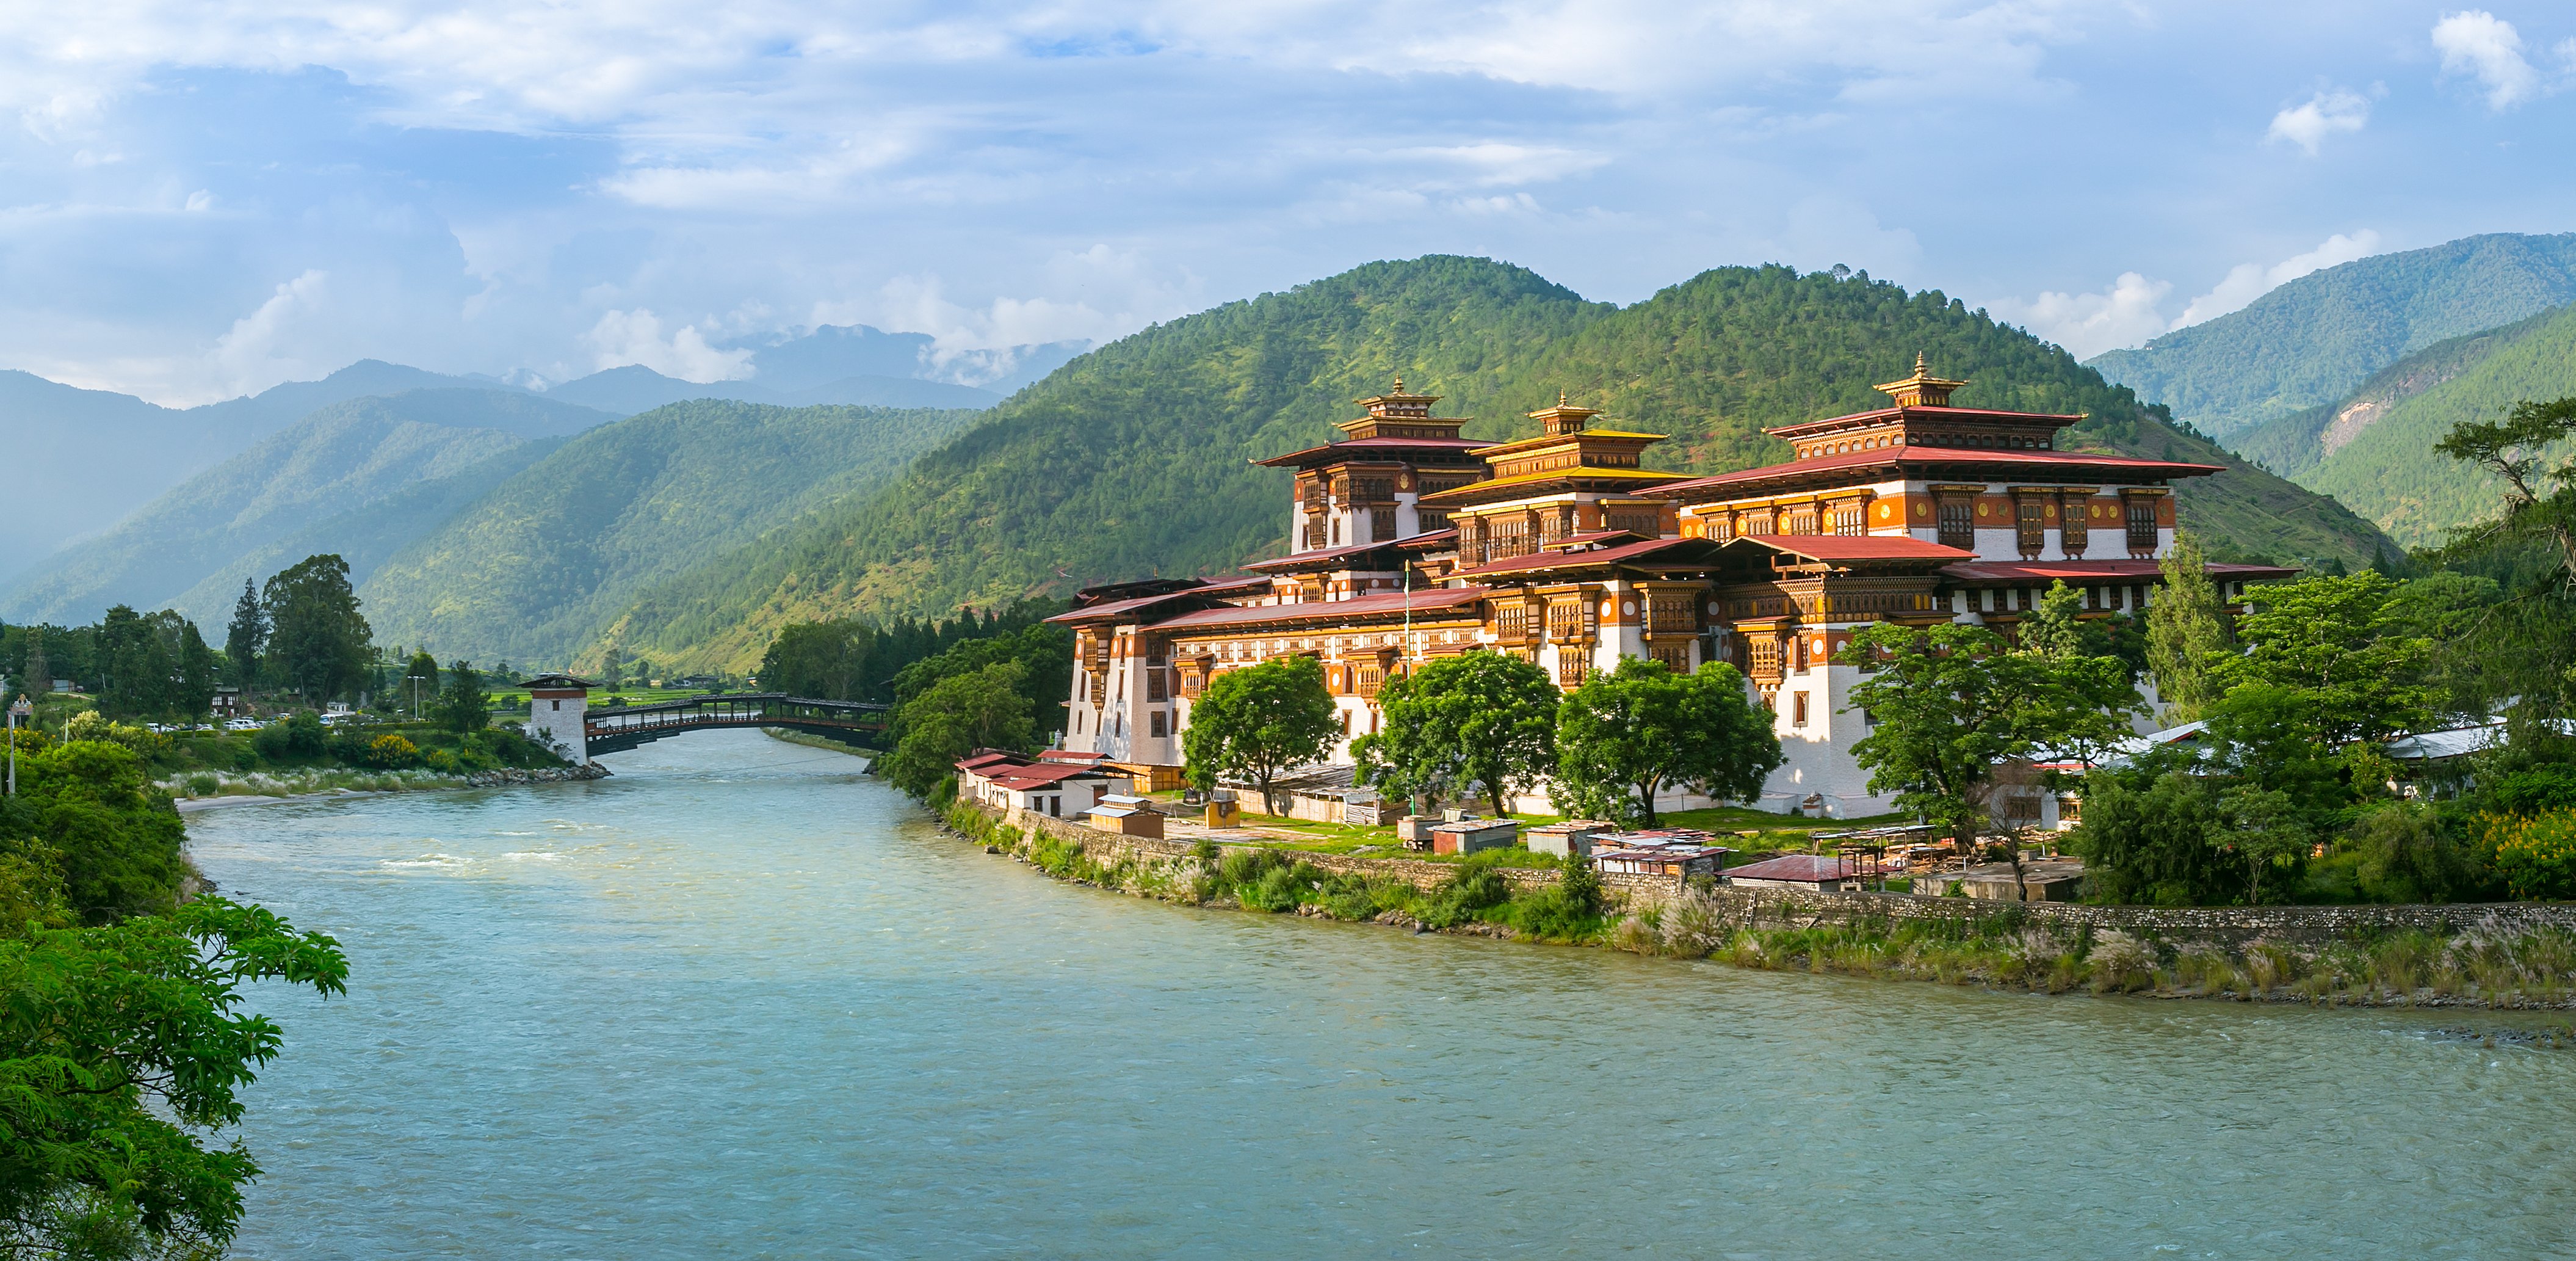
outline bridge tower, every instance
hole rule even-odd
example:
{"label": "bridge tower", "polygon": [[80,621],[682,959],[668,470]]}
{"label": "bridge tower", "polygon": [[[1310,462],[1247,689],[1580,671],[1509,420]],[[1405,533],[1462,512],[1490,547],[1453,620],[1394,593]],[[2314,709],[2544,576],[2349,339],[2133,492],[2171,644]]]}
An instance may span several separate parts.
{"label": "bridge tower", "polygon": [[531,716],[526,728],[530,738],[553,746],[562,754],[578,763],[589,763],[585,722],[589,682],[567,674],[545,674],[522,682],[519,686],[528,689],[531,700]]}

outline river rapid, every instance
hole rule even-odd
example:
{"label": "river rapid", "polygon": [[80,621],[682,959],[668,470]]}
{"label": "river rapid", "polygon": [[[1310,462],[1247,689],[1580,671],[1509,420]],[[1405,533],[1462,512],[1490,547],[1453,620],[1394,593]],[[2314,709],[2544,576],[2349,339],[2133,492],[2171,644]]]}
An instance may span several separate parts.
{"label": "river rapid", "polygon": [[2526,1257],[2576,1255],[2576,1054],[2444,1034],[2512,1018],[1999,994],[1917,983],[1777,974],[1243,913],[1189,910],[1058,883],[951,838],[851,758],[742,733],[707,733],[608,758],[616,777],[591,783],[245,806],[190,817],[195,857],[224,888],[340,938],[353,964],[344,999],[263,987],[257,1005],[286,1028],[286,1054],[261,1074],[241,1136],[267,1172],[251,1192],[240,1252],[253,1257],[1492,1257]]}

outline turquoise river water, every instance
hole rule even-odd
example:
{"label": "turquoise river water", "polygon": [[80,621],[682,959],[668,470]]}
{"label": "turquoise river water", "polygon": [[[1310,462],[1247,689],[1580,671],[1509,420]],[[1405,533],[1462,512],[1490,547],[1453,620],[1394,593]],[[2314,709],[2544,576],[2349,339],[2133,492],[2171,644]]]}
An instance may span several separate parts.
{"label": "turquoise river water", "polygon": [[262,990],[289,1048],[255,1086],[243,1137],[268,1172],[252,1192],[241,1252],[250,1256],[804,1257],[2531,1257],[2576,1255],[2576,1054],[2453,1036],[2444,1027],[2508,1019],[1989,993],[1923,984],[1777,974],[1164,905],[1057,883],[948,837],[850,758],[734,733],[690,736],[610,759],[617,777],[589,784],[227,808],[191,818],[197,859],[224,887],[340,937],[354,962],[346,998]]}

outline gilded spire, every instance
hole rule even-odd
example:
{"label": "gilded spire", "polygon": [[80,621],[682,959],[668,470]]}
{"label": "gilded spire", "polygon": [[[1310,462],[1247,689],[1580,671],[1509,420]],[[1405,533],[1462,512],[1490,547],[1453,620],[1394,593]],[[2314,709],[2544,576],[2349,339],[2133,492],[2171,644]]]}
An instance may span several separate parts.
{"label": "gilded spire", "polygon": [[1896,406],[1947,407],[1953,390],[1966,386],[1968,381],[1937,378],[1931,374],[1925,354],[1919,350],[1913,374],[1906,379],[1875,385],[1874,389],[1891,395]]}
{"label": "gilded spire", "polygon": [[1528,417],[1541,421],[1543,433],[1549,436],[1559,436],[1581,432],[1591,418],[1600,414],[1598,410],[1571,405],[1567,393],[1561,389],[1558,405],[1529,413]]}

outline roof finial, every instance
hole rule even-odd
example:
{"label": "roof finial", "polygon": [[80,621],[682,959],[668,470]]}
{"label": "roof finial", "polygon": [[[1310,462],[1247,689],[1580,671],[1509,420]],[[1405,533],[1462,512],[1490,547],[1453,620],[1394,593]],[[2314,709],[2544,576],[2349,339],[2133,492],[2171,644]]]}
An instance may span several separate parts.
{"label": "roof finial", "polygon": [[1928,374],[1928,369],[1925,352],[1918,351],[1915,369],[1918,375]]}
{"label": "roof finial", "polygon": [[1405,389],[1403,379],[1399,373],[1394,377],[1394,381],[1392,393],[1398,395],[1402,395]]}
{"label": "roof finial", "polygon": [[1569,399],[1566,390],[1560,389],[1559,406],[1561,407],[1568,405]]}

